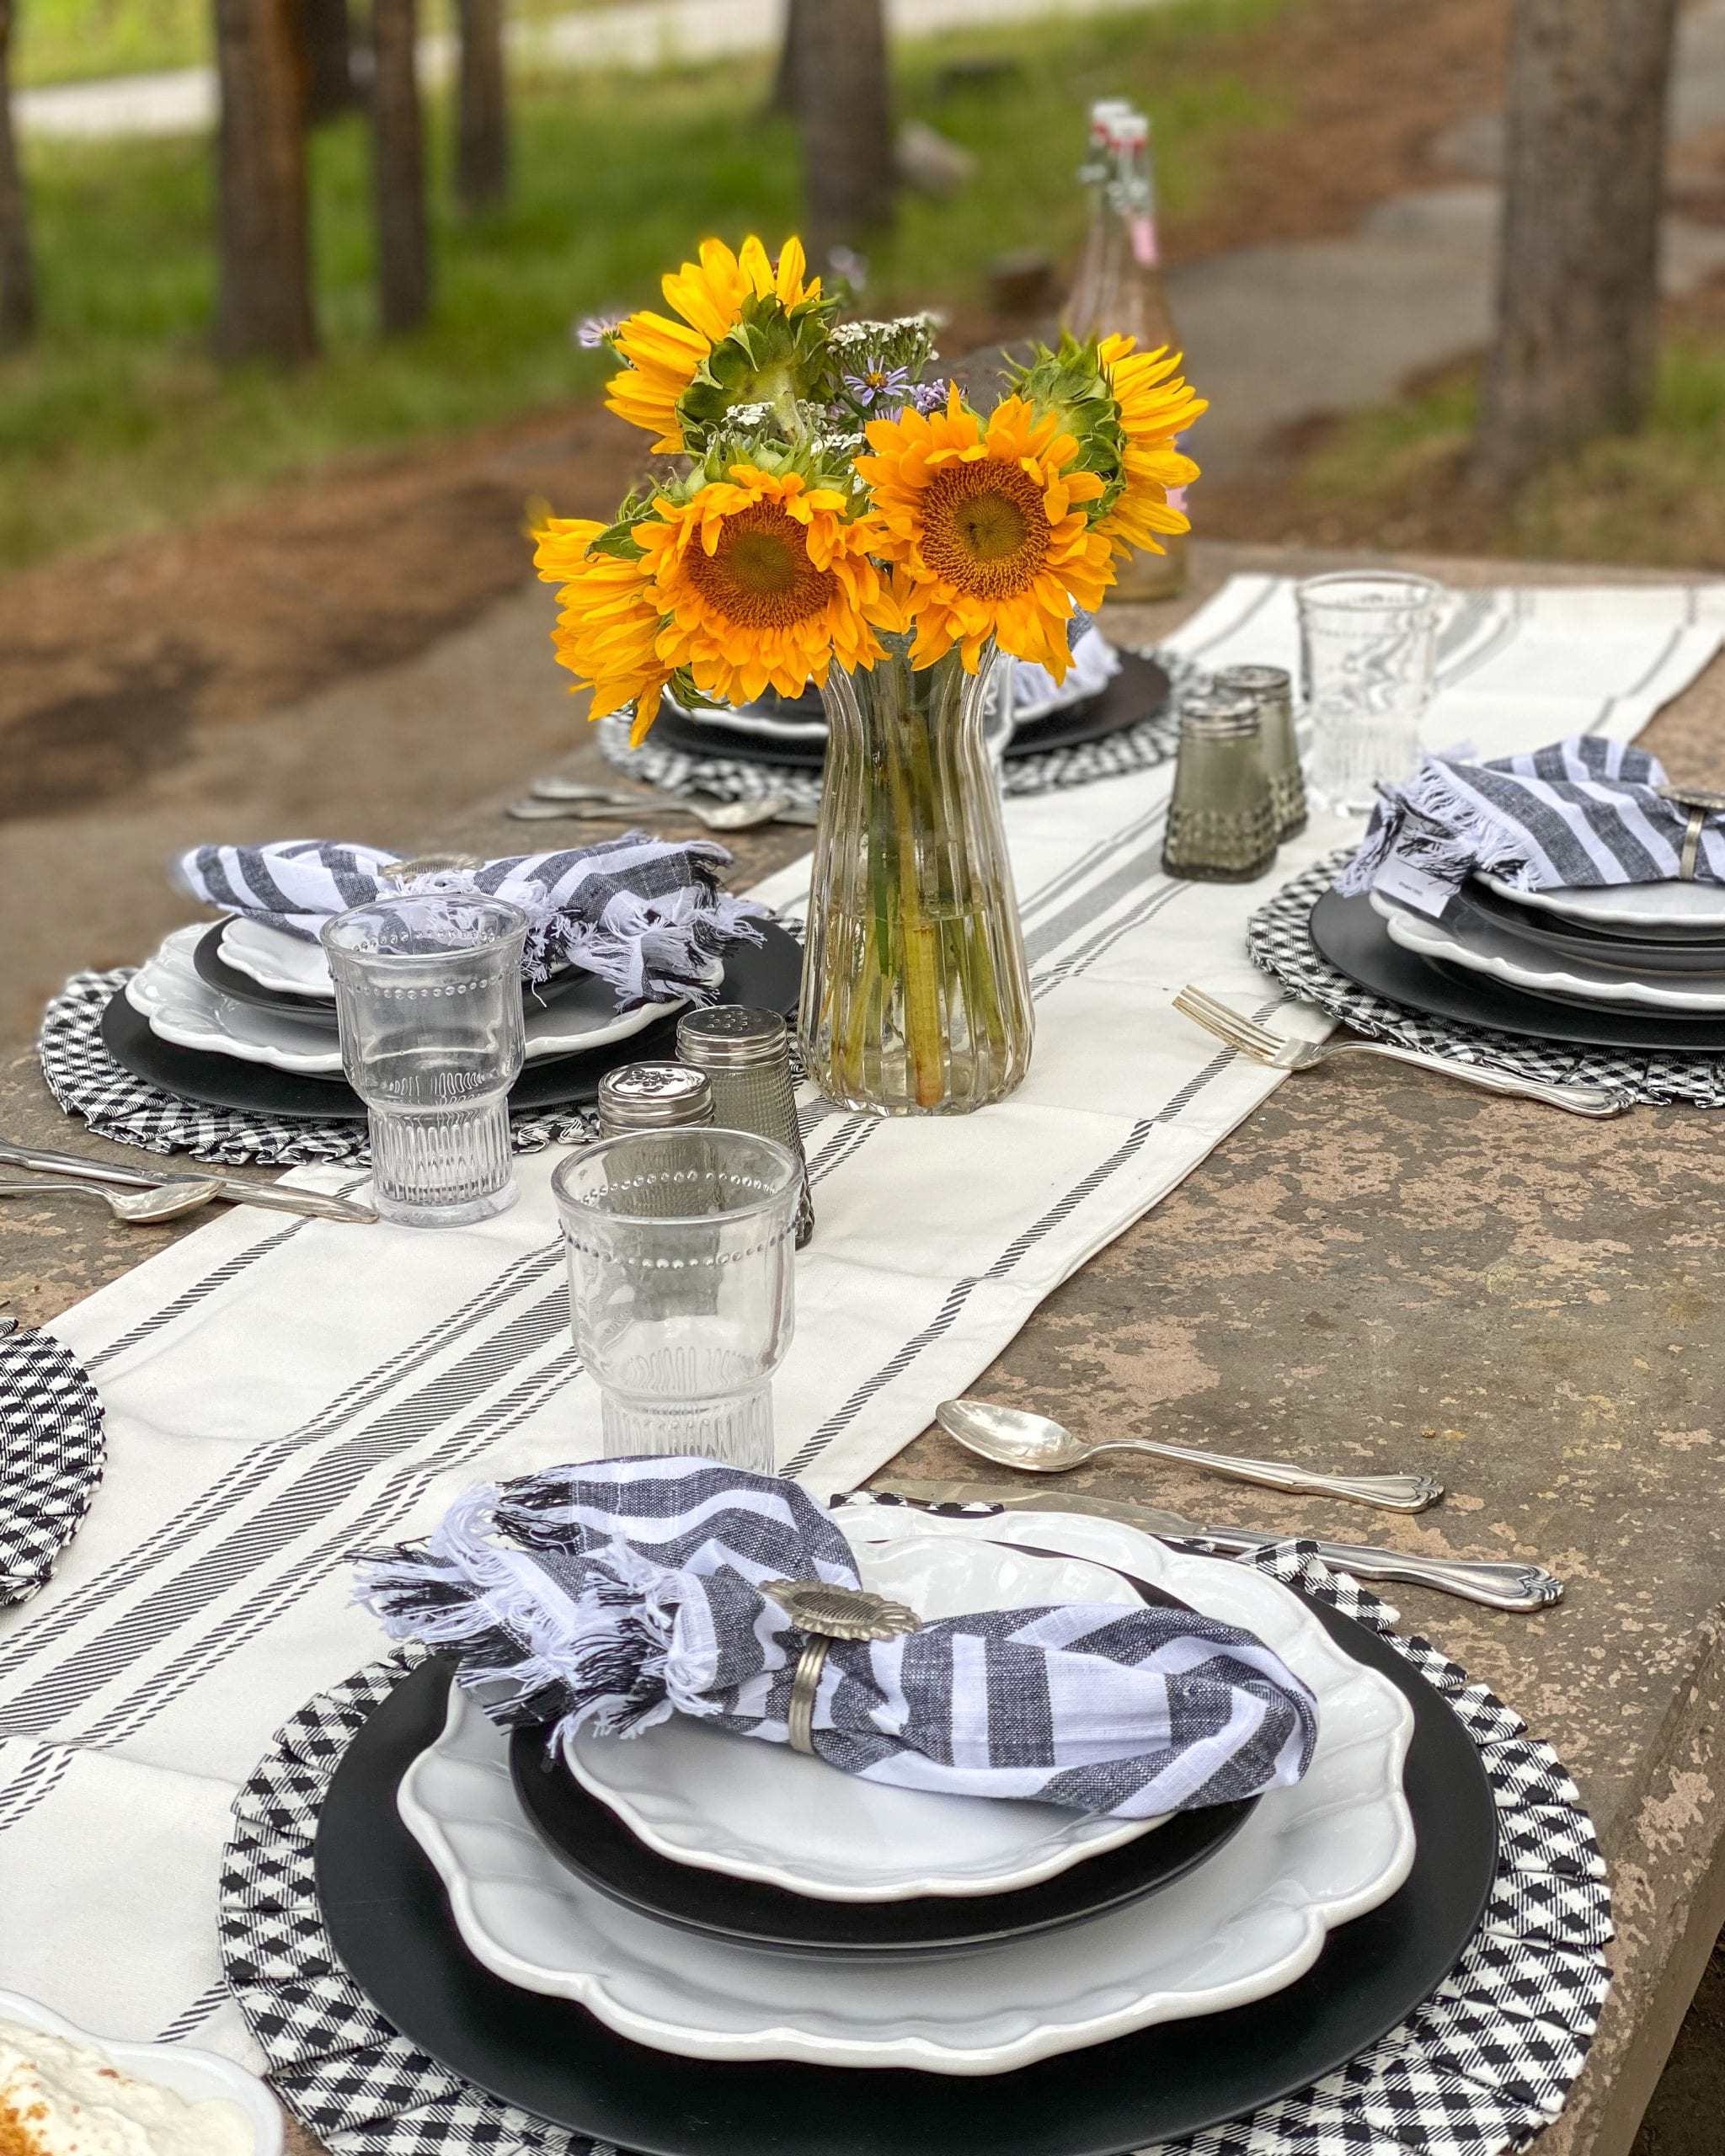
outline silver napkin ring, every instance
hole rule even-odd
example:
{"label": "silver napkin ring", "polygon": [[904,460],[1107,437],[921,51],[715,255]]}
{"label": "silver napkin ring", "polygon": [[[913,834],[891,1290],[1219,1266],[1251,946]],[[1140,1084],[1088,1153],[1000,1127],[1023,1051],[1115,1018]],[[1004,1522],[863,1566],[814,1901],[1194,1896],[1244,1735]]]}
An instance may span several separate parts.
{"label": "silver napkin ring", "polygon": [[1700,847],[1708,814],[1725,809],[1725,793],[1716,790],[1668,784],[1659,785],[1653,789],[1662,798],[1690,809],[1680,856],[1679,880],[1695,881]]}
{"label": "silver napkin ring", "polygon": [[921,1630],[921,1620],[909,1607],[872,1593],[820,1582],[779,1580],[761,1582],[760,1592],[783,1608],[793,1627],[807,1635],[794,1670],[788,1714],[788,1740],[793,1749],[814,1757],[813,1728],[820,1683],[833,1640],[887,1640]]}

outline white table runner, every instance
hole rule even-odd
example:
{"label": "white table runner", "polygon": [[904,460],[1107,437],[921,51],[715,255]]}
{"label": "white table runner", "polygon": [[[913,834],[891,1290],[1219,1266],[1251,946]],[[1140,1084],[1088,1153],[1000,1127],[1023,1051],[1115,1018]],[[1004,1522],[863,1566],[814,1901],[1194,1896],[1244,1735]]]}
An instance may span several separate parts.
{"label": "white table runner", "polygon": [[[503,1218],[458,1234],[348,1229],[234,1209],[65,1314],[52,1328],[88,1363],[106,1404],[110,1463],[102,1493],[50,1588],[0,1627],[0,1982],[114,2036],[186,2036],[257,2063],[219,1977],[213,1910],[230,1800],[280,1724],[308,1697],[377,1656],[380,1636],[349,1600],[349,1552],[427,1527],[458,1488],[595,1453],[597,1397],[573,1358],[550,1182],[555,1153],[518,1161],[523,1201]],[[1032,1073],[1012,1101],[971,1118],[883,1123],[811,1104],[806,1126],[820,1230],[798,1266],[798,1337],[775,1390],[782,1465],[823,1492],[860,1482],[928,1424],[935,1404],[975,1380],[1050,1289],[1176,1185],[1280,1080],[1217,1049],[1168,1006],[1187,980],[1313,1038],[1328,1022],[1279,998],[1245,956],[1244,921],[1276,883],[1337,845],[1350,826],[1312,827],[1257,886],[1176,883],[1159,871],[1171,767],[1008,803],[1007,822],[1039,1006]],[[1442,639],[1440,696],[1427,738],[1498,755],[1579,730],[1630,738],[1715,654],[1725,616],[1725,586],[1464,593]],[[1294,660],[1291,585],[1236,577],[1169,642],[1204,664]],[[761,896],[793,907],[806,882],[806,862],[761,886]],[[321,1168],[293,1177],[322,1188],[352,1187],[352,1175]]]}

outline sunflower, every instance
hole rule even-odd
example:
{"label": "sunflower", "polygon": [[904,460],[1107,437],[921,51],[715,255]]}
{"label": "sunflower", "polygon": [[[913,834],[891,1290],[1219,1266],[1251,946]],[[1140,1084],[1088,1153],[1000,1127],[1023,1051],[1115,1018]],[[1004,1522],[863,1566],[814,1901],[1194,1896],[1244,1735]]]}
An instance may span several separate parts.
{"label": "sunflower", "polygon": [[865,525],[848,516],[849,496],[796,470],[777,472],[737,462],[718,479],[699,478],[683,499],[667,491],[628,525],[606,528],[588,520],[547,520],[535,557],[542,579],[561,582],[562,614],[553,636],[559,661],[593,687],[592,718],[633,704],[633,744],[650,729],[665,686],[682,673],[702,695],[722,702],[748,703],[770,686],[793,698],[812,680],[823,686],[833,660],[846,670],[872,665],[883,654],[875,629],[899,626],[899,615],[879,572],[868,556]]}
{"label": "sunflower", "polygon": [[776,302],[772,312],[788,318],[820,299],[820,279],[804,282],[804,252],[798,239],[787,239],[775,270],[757,237],[750,236],[737,255],[717,238],[702,243],[699,263],[688,263],[661,280],[665,298],[681,321],[648,310],[634,313],[620,323],[606,339],[628,364],[608,384],[607,408],[628,420],[655,434],[654,451],[676,452],[685,446],[685,428],[677,408],[718,346],[742,323],[756,302]]}
{"label": "sunflower", "polygon": [[652,568],[656,602],[668,618],[656,643],[659,660],[687,672],[700,691],[726,703],[747,703],[771,686],[789,698],[798,695],[811,679],[822,686],[833,661],[846,670],[871,665],[884,654],[875,630],[898,626],[899,616],[879,572],[868,556],[868,525],[849,515],[849,494],[795,469],[776,472],[739,461],[720,478],[705,480],[683,503],[662,494],[636,534]]}
{"label": "sunflower", "polygon": [[1125,440],[1124,488],[1095,527],[1122,557],[1135,547],[1163,552],[1156,535],[1189,531],[1189,519],[1168,502],[1168,489],[1182,488],[1199,476],[1199,467],[1175,447],[1175,438],[1209,408],[1178,373],[1182,355],[1165,351],[1138,352],[1132,337],[1111,336],[1102,340],[1096,356],[1117,404]]}
{"label": "sunflower", "polygon": [[663,620],[651,589],[649,568],[638,546],[626,537],[611,547],[595,547],[611,529],[592,520],[544,518],[538,526],[535,561],[542,579],[563,584],[558,595],[563,611],[553,634],[558,662],[592,686],[591,719],[632,704],[635,707],[631,744],[638,744],[650,728],[675,664],[660,659],[655,648]]}
{"label": "sunflower", "polygon": [[1079,446],[1053,414],[1043,414],[1021,397],[1007,398],[983,422],[963,406],[954,387],[944,410],[926,417],[911,408],[865,429],[873,454],[856,461],[873,494],[871,551],[895,564],[900,600],[917,632],[911,663],[926,667],[957,646],[967,670],[975,671],[984,644],[992,637],[1004,651],[1045,665],[1059,681],[1070,664],[1065,626],[1076,605],[1088,611],[1098,606],[1113,573],[1109,542],[1089,526],[1085,506],[1103,494],[1103,480],[1074,467]]}

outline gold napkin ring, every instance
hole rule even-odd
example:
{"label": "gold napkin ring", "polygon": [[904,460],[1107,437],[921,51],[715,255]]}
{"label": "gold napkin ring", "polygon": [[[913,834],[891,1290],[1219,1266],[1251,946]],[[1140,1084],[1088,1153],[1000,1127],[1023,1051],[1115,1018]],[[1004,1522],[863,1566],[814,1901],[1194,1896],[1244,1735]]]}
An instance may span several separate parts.
{"label": "gold napkin ring", "polygon": [[794,1671],[787,1719],[791,1748],[814,1757],[813,1727],[819,1688],[830,1647],[835,1639],[884,1641],[920,1630],[921,1620],[906,1606],[872,1593],[820,1582],[781,1580],[761,1582],[759,1591],[783,1608],[793,1627],[806,1635]]}

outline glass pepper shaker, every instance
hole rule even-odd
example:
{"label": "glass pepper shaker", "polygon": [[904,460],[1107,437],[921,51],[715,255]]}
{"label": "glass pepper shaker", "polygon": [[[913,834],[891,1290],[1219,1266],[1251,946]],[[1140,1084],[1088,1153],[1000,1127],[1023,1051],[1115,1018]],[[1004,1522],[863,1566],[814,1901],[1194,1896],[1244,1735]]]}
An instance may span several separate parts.
{"label": "glass pepper shaker", "polygon": [[805,1247],[814,1231],[814,1214],[791,1075],[789,1031],[783,1018],[772,1011],[749,1006],[720,1006],[686,1012],[678,1025],[677,1051],[684,1063],[702,1069],[711,1086],[715,1122],[726,1127],[747,1130],[782,1144],[804,1166],[797,1218],[796,1246]]}
{"label": "glass pepper shaker", "polygon": [[[685,1062],[660,1061],[628,1064],[606,1073],[601,1081],[596,1104],[602,1137],[611,1138],[631,1133],[713,1125],[715,1118],[712,1091],[703,1072]],[[692,1143],[686,1159],[673,1156],[666,1165],[670,1171],[629,1196],[613,1199],[614,1209],[645,1217],[700,1212],[707,1209],[697,1187],[702,1179],[704,1155]]]}
{"label": "glass pepper shaker", "polygon": [[1257,702],[1243,693],[1214,689],[1189,696],[1183,707],[1178,760],[1162,862],[1166,873],[1183,879],[1231,882],[1252,881],[1272,864],[1277,850],[1277,824],[1264,759],[1263,730]]}
{"label": "glass pepper shaker", "polygon": [[1290,675],[1286,669],[1263,664],[1238,664],[1218,670],[1213,680],[1216,689],[1250,695],[1257,701],[1263,732],[1264,760],[1277,818],[1279,840],[1286,840],[1306,828],[1309,813],[1294,716]]}

